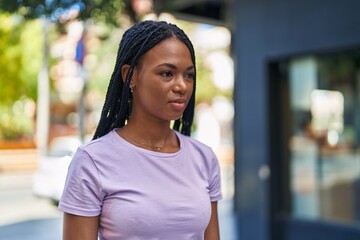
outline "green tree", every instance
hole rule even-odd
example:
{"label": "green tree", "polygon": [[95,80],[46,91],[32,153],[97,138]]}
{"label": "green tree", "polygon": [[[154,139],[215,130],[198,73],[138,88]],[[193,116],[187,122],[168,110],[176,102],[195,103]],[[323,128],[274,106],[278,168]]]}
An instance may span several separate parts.
{"label": "green tree", "polygon": [[41,27],[38,21],[26,21],[21,17],[8,14],[0,14],[0,64],[2,68],[0,75],[0,137],[8,139],[14,139],[31,133],[33,126],[33,120],[26,111],[18,110],[24,107],[23,104],[29,104],[29,99],[36,100],[36,85],[37,73],[40,67],[41,59],[40,43],[41,41]]}
{"label": "green tree", "polygon": [[37,135],[37,142],[40,154],[44,155],[47,150],[48,133],[49,123],[49,106],[50,96],[48,67],[49,51],[48,35],[50,21],[60,25],[74,19],[76,17],[84,20],[92,18],[94,20],[108,23],[114,25],[118,25],[119,24],[118,20],[123,8],[123,0],[16,0],[12,1],[6,0],[0,0],[0,12],[6,12],[18,15],[23,17],[26,19],[42,19],[43,25],[43,48],[42,65],[39,71],[37,85],[37,92],[42,94],[37,94]]}
{"label": "green tree", "polygon": [[85,20],[91,18],[97,21],[104,22],[115,25],[119,24],[119,17],[124,7],[123,0],[11,0],[13,1],[5,0],[0,0],[0,11],[3,11],[20,15],[28,19],[35,19],[43,17],[47,17],[54,22],[63,23],[76,12],[79,18]]}
{"label": "green tree", "polygon": [[[0,14],[0,64],[2,67],[2,71],[0,71],[0,104],[5,105],[17,100],[22,96],[34,99],[36,98],[36,78],[37,72],[40,66],[41,56],[38,46],[41,39],[39,37],[41,28],[37,21],[26,22],[20,17],[12,16],[8,14]],[[32,44],[29,44],[30,40]]]}

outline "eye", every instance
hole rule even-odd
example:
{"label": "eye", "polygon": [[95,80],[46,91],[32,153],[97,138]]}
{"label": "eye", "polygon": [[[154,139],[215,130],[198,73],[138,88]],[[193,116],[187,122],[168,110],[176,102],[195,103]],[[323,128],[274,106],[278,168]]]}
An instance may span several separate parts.
{"label": "eye", "polygon": [[169,71],[163,71],[165,72],[161,72],[160,75],[164,77],[168,77],[166,78],[171,77],[174,75]]}
{"label": "eye", "polygon": [[186,75],[185,73],[185,78],[193,80],[195,76],[194,73],[187,73]]}

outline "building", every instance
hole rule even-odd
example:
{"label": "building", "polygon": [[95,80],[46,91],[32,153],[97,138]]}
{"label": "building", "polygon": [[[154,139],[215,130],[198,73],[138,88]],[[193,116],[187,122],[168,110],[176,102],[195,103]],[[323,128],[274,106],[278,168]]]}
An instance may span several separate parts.
{"label": "building", "polygon": [[235,105],[234,139],[235,149],[235,210],[238,218],[239,240],[296,240],[300,239],[313,240],[351,240],[360,239],[360,112],[359,108],[360,98],[360,2],[356,0],[339,1],[303,0],[288,1],[284,0],[263,1],[255,0],[235,0],[163,1],[154,1],[157,11],[170,11],[181,18],[225,26],[232,31],[232,51],[235,67],[234,101]]}

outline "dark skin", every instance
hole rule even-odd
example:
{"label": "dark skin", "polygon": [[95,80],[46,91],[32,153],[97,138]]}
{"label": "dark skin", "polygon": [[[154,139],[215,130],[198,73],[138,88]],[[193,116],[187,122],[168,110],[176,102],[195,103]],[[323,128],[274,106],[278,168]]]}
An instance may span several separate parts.
{"label": "dark skin", "polygon": [[[193,91],[193,87],[194,67],[192,62],[190,53],[185,44],[175,38],[171,38],[159,44],[143,55],[139,63],[135,68],[133,74],[130,84],[133,90],[133,104],[131,116],[127,124],[123,129],[126,134],[118,133],[123,137],[134,145],[154,150],[146,146],[137,144],[140,142],[146,143],[147,145],[162,146],[166,142],[165,146],[160,150],[163,152],[175,152],[179,150],[179,144],[176,136],[170,127],[170,122],[181,117],[190,98]],[[129,65],[122,66],[122,77],[125,78],[130,67]]]}
{"label": "dark skin", "polygon": [[[133,90],[133,104],[132,113],[127,125],[122,128],[122,130],[118,130],[118,134],[127,141],[134,145],[150,150],[155,150],[150,146],[163,146],[158,152],[171,153],[176,152],[180,150],[179,142],[175,134],[171,129],[170,125],[171,121],[180,118],[193,92],[193,86],[194,68],[190,53],[185,44],[175,38],[170,38],[160,43],[143,55],[139,63],[135,68],[131,81],[131,85]],[[99,222],[100,216],[90,217],[83,217],[65,213],[64,216],[64,227],[63,240],[97,240]],[[204,240],[220,240],[219,232],[217,208],[217,202],[211,202],[211,217],[204,234]],[[122,78],[125,79],[130,67],[129,65],[122,66]]]}
{"label": "dark skin", "polygon": [[72,214],[64,213],[63,226],[63,239],[66,240],[97,240],[98,238],[98,230],[100,216],[92,217],[86,217],[74,215]]}

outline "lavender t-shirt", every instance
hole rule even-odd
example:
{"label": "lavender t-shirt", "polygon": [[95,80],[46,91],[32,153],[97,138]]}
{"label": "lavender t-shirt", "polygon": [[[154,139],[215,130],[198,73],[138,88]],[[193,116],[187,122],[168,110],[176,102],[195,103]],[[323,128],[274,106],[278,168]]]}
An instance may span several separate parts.
{"label": "lavender t-shirt", "polygon": [[79,148],[70,165],[65,187],[62,198],[59,205],[59,209],[65,212],[82,216],[95,216],[100,215],[99,238],[103,240],[166,240],[172,239],[183,240],[204,240],[204,232],[209,222],[211,213],[211,202],[221,200],[220,173],[218,161],[211,148],[195,140],[176,132],[180,142],[180,150],[175,153],[160,153],[137,147],[124,140],[114,130],[106,135]]}

